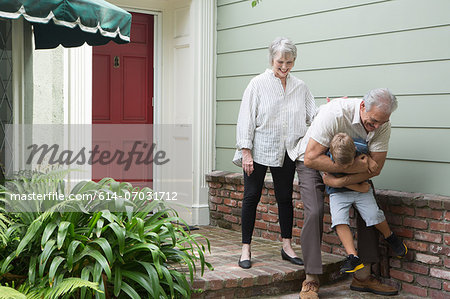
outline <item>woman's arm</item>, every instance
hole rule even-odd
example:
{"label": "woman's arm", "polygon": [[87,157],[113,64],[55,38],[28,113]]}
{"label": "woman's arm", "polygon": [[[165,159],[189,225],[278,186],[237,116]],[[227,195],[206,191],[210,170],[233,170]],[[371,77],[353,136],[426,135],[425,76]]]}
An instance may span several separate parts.
{"label": "woman's arm", "polygon": [[254,169],[253,163],[252,150],[253,146],[254,132],[256,127],[257,101],[257,94],[252,85],[251,82],[246,89],[243,96],[241,104],[237,123],[236,132],[236,145],[238,149],[242,151],[242,167],[247,175],[251,175]]}
{"label": "woman's arm", "polygon": [[257,94],[251,82],[246,89],[243,96],[238,117],[236,129],[236,145],[239,150],[243,149],[247,149],[251,150],[253,147],[254,134],[256,127],[257,105]]}

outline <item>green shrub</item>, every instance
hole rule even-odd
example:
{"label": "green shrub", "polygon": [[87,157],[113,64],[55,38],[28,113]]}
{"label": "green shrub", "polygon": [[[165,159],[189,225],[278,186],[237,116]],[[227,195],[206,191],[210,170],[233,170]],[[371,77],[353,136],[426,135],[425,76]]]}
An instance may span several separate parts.
{"label": "green shrub", "polygon": [[[36,200],[35,207],[38,212],[10,213],[0,210],[0,225],[6,228],[0,236],[0,273],[0,281],[9,274],[24,278],[15,281],[28,287],[28,293],[45,294],[67,282],[71,278],[78,278],[79,286],[67,291],[67,285],[64,294],[74,294],[80,298],[104,298],[112,296],[138,298],[188,298],[191,294],[190,284],[196,271],[196,261],[200,264],[201,275],[206,267],[213,268],[205,261],[204,254],[210,247],[209,241],[200,234],[192,234],[184,229],[187,225],[173,209],[169,208],[161,201],[127,201],[131,192],[143,192],[148,195],[149,188],[137,189],[130,184],[107,178],[99,182],[87,181],[78,183],[69,194],[90,194],[96,196],[90,202],[66,201],[52,206]],[[35,173],[19,176],[7,183],[2,192],[4,202],[8,205],[8,196],[12,193],[34,193],[47,194],[53,191],[66,195],[64,178],[68,171],[54,170],[47,173]],[[116,200],[107,202],[98,200],[101,196],[106,194],[117,196]],[[91,282],[95,285],[80,286],[84,282]],[[201,243],[199,239],[206,239],[206,247]],[[13,204],[22,205],[21,201]]]}

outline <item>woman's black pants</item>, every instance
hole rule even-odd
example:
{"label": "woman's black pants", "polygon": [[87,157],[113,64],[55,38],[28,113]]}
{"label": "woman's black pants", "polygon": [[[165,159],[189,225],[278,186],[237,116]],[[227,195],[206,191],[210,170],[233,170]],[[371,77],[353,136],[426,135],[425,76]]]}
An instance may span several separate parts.
{"label": "woman's black pants", "polygon": [[[282,238],[292,238],[293,216],[293,206],[292,202],[293,182],[295,171],[295,164],[286,153],[283,165],[282,167],[269,167],[273,178],[275,195],[278,206],[279,220]],[[264,184],[264,180],[268,167],[254,162],[254,172],[249,177],[244,171],[244,195],[242,207],[242,243],[247,244],[251,243],[255,223],[257,207],[259,202]]]}

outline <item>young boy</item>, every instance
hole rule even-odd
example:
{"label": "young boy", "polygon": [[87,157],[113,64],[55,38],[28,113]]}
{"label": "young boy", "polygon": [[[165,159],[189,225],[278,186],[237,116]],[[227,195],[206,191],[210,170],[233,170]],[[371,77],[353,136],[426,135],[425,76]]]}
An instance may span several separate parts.
{"label": "young boy", "polygon": [[[335,227],[338,235],[348,255],[348,256],[341,268],[341,273],[352,273],[364,267],[357,254],[354,244],[352,234],[349,227],[349,210],[351,205],[354,204],[367,226],[375,226],[383,235],[387,242],[398,257],[404,257],[407,252],[407,247],[390,229],[383,212],[377,205],[373,192],[369,192],[372,186],[366,181],[358,184],[349,185],[344,188],[334,188],[327,186],[326,190],[329,195],[330,201],[330,207],[332,222],[332,227]],[[339,133],[335,135],[330,144],[330,148],[328,154],[333,161],[339,165],[343,166],[352,165],[356,156],[365,155],[363,158],[368,160],[369,169],[376,168],[376,163],[368,154],[368,147],[366,142],[360,139],[353,139],[344,133]],[[331,174],[337,176],[341,176],[346,174]],[[322,175],[331,175],[325,173]]]}

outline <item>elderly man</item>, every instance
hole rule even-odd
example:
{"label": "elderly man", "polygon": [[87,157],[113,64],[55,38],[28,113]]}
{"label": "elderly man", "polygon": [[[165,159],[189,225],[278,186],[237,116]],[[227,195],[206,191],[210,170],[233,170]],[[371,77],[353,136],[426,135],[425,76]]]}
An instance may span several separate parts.
{"label": "elderly man", "polygon": [[[319,285],[317,276],[322,273],[321,244],[323,231],[324,183],[329,186],[337,188],[358,183],[380,174],[386,158],[390,133],[390,115],[397,107],[397,99],[386,89],[373,89],[362,99],[336,99],[321,107],[319,112],[305,136],[299,144],[299,156],[296,162],[296,168],[298,173],[301,197],[304,204],[305,219],[301,234],[301,239],[303,258],[305,264],[306,278],[303,283],[299,298],[318,298]],[[344,132],[353,138],[361,138],[367,142],[371,158],[377,162],[378,168],[370,173],[367,163],[367,159],[355,159],[353,165],[343,168],[332,161],[326,154],[333,136],[340,132]],[[358,214],[358,249],[359,257],[365,265],[377,262],[379,258],[378,247],[378,235],[374,227],[366,227],[365,223]],[[370,292],[382,295],[397,295],[397,289],[383,284],[371,275],[369,266],[355,272],[350,288],[353,290]],[[341,177],[327,176],[325,183],[318,171],[333,173],[346,173],[351,174]]]}

